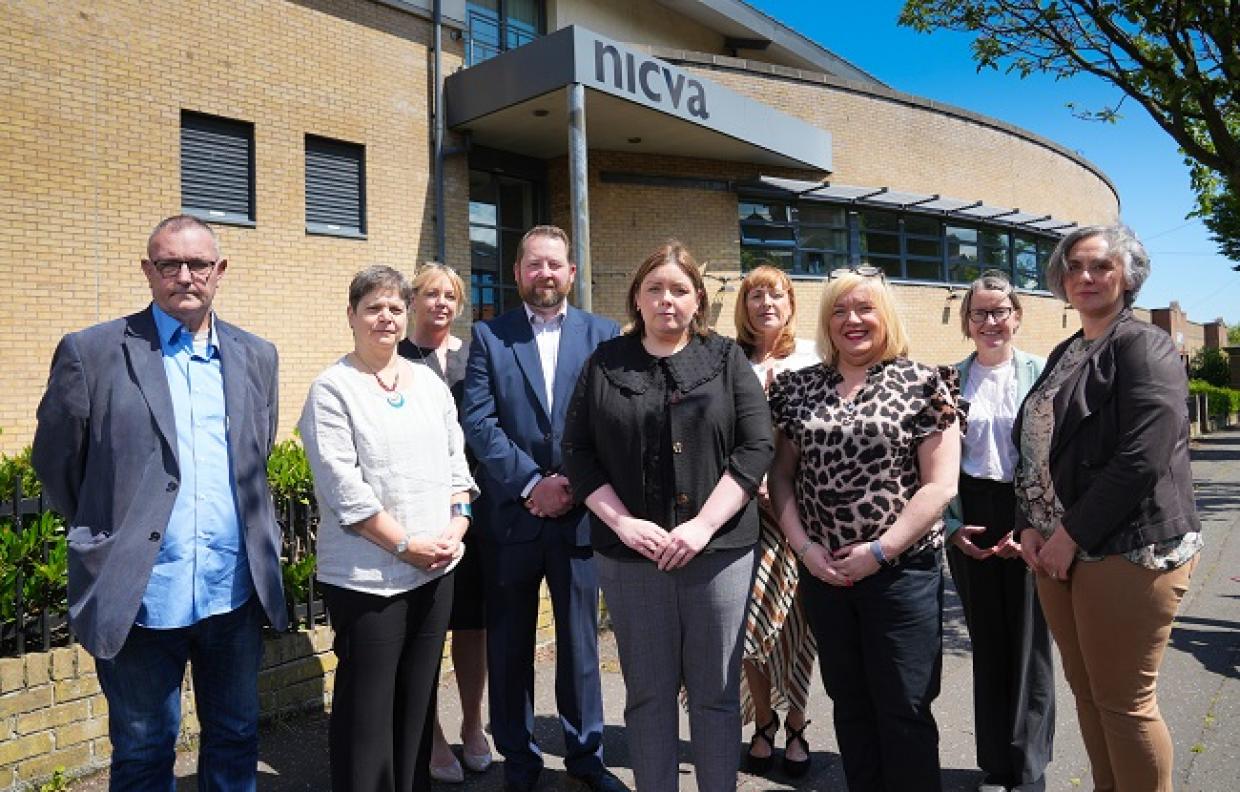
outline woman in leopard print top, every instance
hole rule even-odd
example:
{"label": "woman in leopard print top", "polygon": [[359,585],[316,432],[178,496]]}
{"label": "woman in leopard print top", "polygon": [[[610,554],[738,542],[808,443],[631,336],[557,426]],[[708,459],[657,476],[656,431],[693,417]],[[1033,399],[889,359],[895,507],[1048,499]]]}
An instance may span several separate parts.
{"label": "woman in leopard print top", "polygon": [[955,370],[929,367],[907,360],[907,339],[888,288],[875,269],[867,268],[831,278],[822,297],[818,341],[824,364],[782,374],[770,389],[770,404],[777,431],[775,461],[767,480],[781,529],[801,560],[804,604],[818,644],[824,685],[832,701],[842,761],[850,790],[940,789],[937,727],[930,707],[940,687],[943,581],[938,552],[942,544],[942,511],[956,490],[961,440]]}

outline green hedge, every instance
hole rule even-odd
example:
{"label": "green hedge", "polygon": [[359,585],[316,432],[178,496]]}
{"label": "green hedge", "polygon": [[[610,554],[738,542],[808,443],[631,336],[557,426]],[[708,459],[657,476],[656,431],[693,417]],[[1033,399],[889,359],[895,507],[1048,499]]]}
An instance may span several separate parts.
{"label": "green hedge", "polygon": [[[67,549],[63,519],[53,511],[23,517],[22,530],[14,530],[13,519],[6,514],[0,517],[0,615],[6,646],[14,628],[18,587],[20,582],[27,628],[41,609],[56,617],[67,613]],[[276,504],[294,504],[299,514],[310,519],[314,513],[313,480],[304,450],[298,440],[292,439],[275,445],[268,461],[268,477]],[[283,574],[289,604],[304,600],[315,571],[315,555],[308,552],[316,526],[311,523],[308,535],[294,536],[284,525]],[[30,446],[15,455],[0,455],[0,503],[8,504],[14,498],[18,480],[22,482],[21,498],[32,498],[40,495],[41,487],[30,461]],[[277,515],[283,522],[287,509],[281,509]]]}
{"label": "green hedge", "polygon": [[1226,417],[1231,414],[1240,413],[1240,390],[1215,386],[1202,380],[1189,380],[1189,393],[1194,394],[1206,394],[1208,402],[1208,411],[1210,415]]}

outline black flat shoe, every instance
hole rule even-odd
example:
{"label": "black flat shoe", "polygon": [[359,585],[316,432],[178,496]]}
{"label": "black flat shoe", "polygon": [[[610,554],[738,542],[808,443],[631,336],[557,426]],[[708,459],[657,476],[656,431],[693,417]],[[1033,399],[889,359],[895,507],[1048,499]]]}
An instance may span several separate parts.
{"label": "black flat shoe", "polygon": [[771,721],[763,726],[756,726],[755,731],[750,741],[749,750],[753,749],[758,740],[762,740],[769,746],[770,754],[765,757],[754,756],[751,752],[745,755],[745,771],[751,775],[762,776],[766,775],[773,766],[775,748],[773,742],[779,730],[780,723],[778,714],[772,710]]}
{"label": "black flat shoe", "polygon": [[[787,736],[786,748],[782,761],[782,769],[785,775],[791,778],[800,778],[808,772],[811,764],[810,751],[808,743],[804,737],[804,732],[811,722],[807,720],[799,730],[786,724],[785,729]],[[803,760],[792,760],[788,758],[787,747],[791,747],[795,743],[799,743],[807,757]]]}

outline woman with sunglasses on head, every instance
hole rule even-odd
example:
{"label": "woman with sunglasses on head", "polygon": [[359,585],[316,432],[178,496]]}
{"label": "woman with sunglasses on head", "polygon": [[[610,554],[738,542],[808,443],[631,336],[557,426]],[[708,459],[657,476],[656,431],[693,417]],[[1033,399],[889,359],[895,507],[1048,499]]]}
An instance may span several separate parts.
{"label": "woman with sunglasses on head", "polygon": [[[452,661],[461,703],[462,719],[460,731],[464,768],[454,755],[437,716],[435,721],[430,768],[431,779],[445,783],[463,783],[465,769],[482,773],[492,764],[492,754],[483,728],[482,707],[486,678],[486,641],[482,570],[477,538],[480,532],[476,527],[464,536],[465,554],[454,574],[454,596],[450,621]],[[451,334],[451,327],[465,301],[465,287],[461,278],[452,268],[437,262],[429,262],[419,269],[412,282],[413,296],[409,336],[400,342],[397,353],[412,362],[426,366],[436,373],[449,388],[459,411],[470,343]],[[466,453],[472,470],[474,462],[467,449]]]}
{"label": "woman with sunglasses on head", "polygon": [[[783,773],[794,778],[804,776],[810,767],[809,747],[805,739],[806,711],[817,652],[798,593],[798,560],[780,530],[766,494],[765,482],[759,491],[759,559],[746,619],[741,698],[743,720],[753,719],[756,727],[744,762],[747,773],[764,776],[774,764],[775,741],[780,724],[776,709],[786,707],[785,727],[787,738],[782,763]],[[811,344],[795,338],[796,301],[792,283],[785,272],[765,262],[751,270],[740,283],[734,314],[738,345],[743,349],[765,391],[777,374],[818,364],[819,359]]]}
{"label": "woman with sunglasses on head", "polygon": [[1043,369],[1044,359],[1017,350],[1012,342],[1022,320],[1020,300],[1005,274],[991,270],[971,284],[961,304],[961,327],[964,335],[977,349],[958,365],[963,399],[969,405],[967,429],[963,437],[958,497],[950,503],[946,517],[947,558],[963,609],[973,651],[974,729],[977,762],[984,774],[979,792],[1040,792],[1045,789],[1044,770],[1051,758],[1054,727],[1054,675],[1049,634],[1037,598],[1032,576],[1021,558],[1019,540],[1014,536],[1016,495],[1012,484],[1019,453],[1012,439],[1012,428],[1020,405]]}
{"label": "woman with sunglasses on head", "polygon": [[801,596],[818,647],[823,683],[834,704],[834,725],[849,791],[941,790],[937,726],[930,708],[940,689],[943,585],[938,553],[942,543],[942,512],[955,493],[959,465],[960,431],[955,371],[917,364],[907,358],[908,341],[889,288],[876,268],[867,267],[836,274],[827,282],[821,303],[817,344],[824,364],[778,375],[770,390],[770,405],[776,428],[776,455],[767,484],[780,526],[801,562]]}
{"label": "woman with sunglasses on head", "polygon": [[1062,237],[1047,265],[1048,289],[1079,311],[1082,329],[1053,350],[1044,371],[1023,404],[1013,431],[1021,452],[1016,474],[1017,528],[1023,558],[1035,572],[1039,599],[1071,687],[1096,791],[1171,791],[1174,749],[1156,698],[1157,676],[1178,606],[1187,590],[1202,544],[1190,468],[1186,374],[1170,334],[1134,316],[1130,306],[1150,271],[1149,255],[1129,228],[1119,225],[1082,227]]}

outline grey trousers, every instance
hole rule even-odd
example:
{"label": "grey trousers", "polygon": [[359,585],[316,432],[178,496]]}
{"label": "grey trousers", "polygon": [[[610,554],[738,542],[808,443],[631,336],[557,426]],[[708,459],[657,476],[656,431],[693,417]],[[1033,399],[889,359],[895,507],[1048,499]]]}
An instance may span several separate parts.
{"label": "grey trousers", "polygon": [[626,690],[625,722],[636,786],[640,792],[674,792],[678,789],[679,691],[683,682],[688,698],[691,749],[700,792],[731,792],[736,789],[740,758],[741,725],[739,703],[740,662],[743,646],[743,626],[756,558],[752,547],[701,554],[682,569],[662,573],[650,561],[619,561],[595,555],[599,578],[617,642]]}

